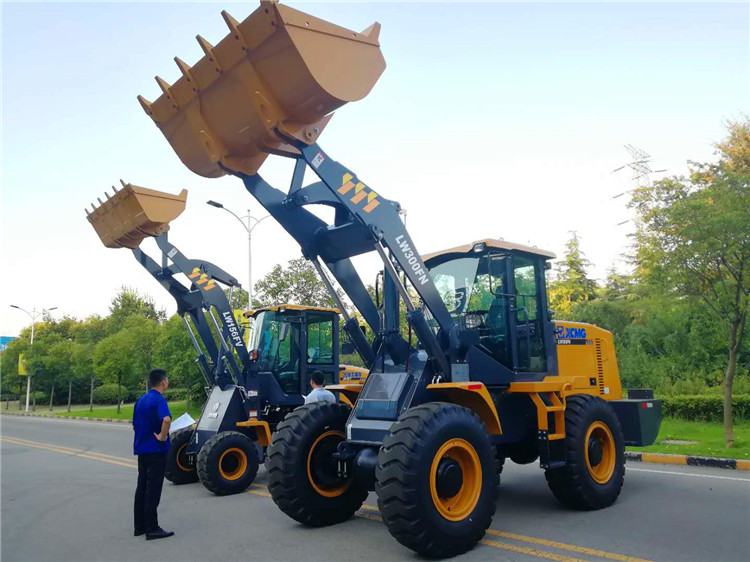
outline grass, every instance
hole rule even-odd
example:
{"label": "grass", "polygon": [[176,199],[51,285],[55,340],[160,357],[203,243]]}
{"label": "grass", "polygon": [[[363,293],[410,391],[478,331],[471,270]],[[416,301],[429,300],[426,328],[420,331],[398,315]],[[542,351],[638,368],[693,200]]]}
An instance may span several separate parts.
{"label": "grass", "polygon": [[[750,459],[750,420],[739,420],[735,422],[735,446],[731,448],[724,447],[724,429],[722,423],[712,422],[697,422],[671,418],[664,418],[655,444],[647,447],[626,447],[631,451],[676,454],[744,459]],[[674,440],[698,441],[698,444],[663,444],[662,440]]]}
{"label": "grass", "polygon": [[[89,411],[87,406],[82,410],[74,410],[69,413],[65,410],[52,413],[57,416],[66,417],[76,416],[83,417],[121,419],[132,419],[134,404],[123,404],[118,414],[116,406],[111,406],[95,405],[93,411]],[[175,401],[169,403],[170,410],[174,419],[186,412],[186,401]],[[199,406],[195,404],[191,404],[190,415],[196,419],[200,416],[201,410]],[[37,407],[37,413],[46,413],[41,411]]]}

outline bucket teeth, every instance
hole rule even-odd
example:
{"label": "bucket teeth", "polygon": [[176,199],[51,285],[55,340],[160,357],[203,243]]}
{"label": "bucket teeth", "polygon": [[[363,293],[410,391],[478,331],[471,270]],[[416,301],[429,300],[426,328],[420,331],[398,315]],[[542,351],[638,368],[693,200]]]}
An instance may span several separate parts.
{"label": "bucket teeth", "polygon": [[152,102],[150,102],[140,95],[138,95],[137,98],[139,102],[144,110],[148,115],[153,115],[152,109],[151,108]]}
{"label": "bucket teeth", "polygon": [[222,10],[221,14],[230,31],[233,33],[237,32],[239,26],[239,22],[225,10]]}
{"label": "bucket teeth", "polygon": [[196,35],[196,39],[210,62],[212,62],[217,72],[221,72],[221,67],[218,61],[213,49],[213,45],[200,35]]}
{"label": "bucket teeth", "polygon": [[242,46],[242,50],[246,52],[247,48],[246,43],[242,34],[239,27],[240,23],[234,18],[224,9],[221,13],[222,16],[231,33],[237,41],[240,41]]}
{"label": "bucket teeth", "polygon": [[208,56],[213,56],[213,45],[200,35],[200,34],[196,35],[196,39],[204,52]]}
{"label": "bucket teeth", "polygon": [[186,81],[190,83],[193,92],[198,92],[197,83],[191,73],[191,67],[181,59],[178,57],[174,57],[174,60],[184,77],[185,77]]}
{"label": "bucket teeth", "polygon": [[178,57],[174,57],[174,60],[181,72],[185,76],[189,79],[191,78],[190,72],[191,68],[188,64]]}
{"label": "bucket teeth", "polygon": [[172,97],[169,85],[166,81],[157,75],[155,79],[161,89],[168,98],[172,98]]}

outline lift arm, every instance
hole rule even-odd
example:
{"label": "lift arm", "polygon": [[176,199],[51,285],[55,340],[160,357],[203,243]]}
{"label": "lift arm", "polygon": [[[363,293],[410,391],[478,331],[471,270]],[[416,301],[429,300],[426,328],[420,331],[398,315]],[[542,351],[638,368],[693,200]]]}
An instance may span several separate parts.
{"label": "lift arm", "polygon": [[[444,304],[399,215],[399,203],[384,198],[360,181],[354,173],[330,158],[316,143],[308,145],[291,138],[285,139],[300,150],[290,190],[287,195],[272,187],[257,174],[249,175],[234,173],[242,178],[247,189],[299,243],[305,256],[311,259],[321,258],[356,306],[373,326],[368,317],[374,311],[375,306],[350,261],[351,257],[376,250],[383,260],[385,269],[406,304],[407,317],[419,339],[444,376],[450,377],[451,357],[458,348],[457,327]],[[394,263],[402,270],[444,335],[444,342],[439,342],[428,324],[423,311],[412,302],[405,287],[399,278]],[[302,207],[311,204],[321,204],[335,208],[335,223],[329,225]],[[321,181],[301,188],[303,173],[306,166],[310,167]]]}
{"label": "lift arm", "polygon": [[[154,239],[162,254],[161,266],[140,248],[131,250],[137,260],[175,299],[179,313],[185,321],[193,344],[198,354],[198,361],[209,386],[216,384],[223,386],[233,381],[247,390],[250,402],[254,399],[252,391],[258,391],[257,376],[250,367],[251,361],[237,325],[231,305],[219,283],[231,287],[239,287],[239,281],[222,269],[207,261],[186,258],[168,239],[168,234],[164,233]],[[197,341],[184,315],[189,316],[211,360],[210,364]],[[174,277],[182,272],[192,283],[189,290]],[[206,314],[212,321],[221,341],[220,346],[216,345]],[[218,321],[213,312],[214,308],[220,317]]]}

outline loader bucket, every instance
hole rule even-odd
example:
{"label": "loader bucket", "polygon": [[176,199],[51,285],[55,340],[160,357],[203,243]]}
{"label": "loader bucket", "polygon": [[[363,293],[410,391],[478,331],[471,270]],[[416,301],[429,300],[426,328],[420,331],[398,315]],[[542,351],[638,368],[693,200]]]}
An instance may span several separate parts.
{"label": "loader bucket", "polygon": [[357,33],[280,4],[273,0],[261,0],[260,6],[241,23],[226,12],[221,13],[231,32],[214,47],[199,35],[197,39],[205,54],[193,67],[175,57],[182,76],[172,86],[157,76],[156,80],[163,93],[152,103],[138,95],[141,105],[163,133],[183,163],[194,172],[205,177],[220,177],[228,170],[249,174],[255,174],[269,153],[299,154],[298,150],[279,137],[275,131],[309,144],[315,142],[330,118],[329,114],[346,103],[364,98],[370,91],[386,67],[378,42],[380,25],[375,23],[363,32]]}
{"label": "loader bucket", "polygon": [[93,206],[93,213],[86,210],[87,217],[105,246],[111,248],[137,248],[146,236],[156,237],[169,230],[169,222],[175,219],[184,211],[187,197],[187,190],[183,189],[180,194],[174,195],[121,182],[123,187],[119,191],[114,187],[115,194],[111,197],[105,193],[107,200],[103,202],[99,199],[100,207]]}

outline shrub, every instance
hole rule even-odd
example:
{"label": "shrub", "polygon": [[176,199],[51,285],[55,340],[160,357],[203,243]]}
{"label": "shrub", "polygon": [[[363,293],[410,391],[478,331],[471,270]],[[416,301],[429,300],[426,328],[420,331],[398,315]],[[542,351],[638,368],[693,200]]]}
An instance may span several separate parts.
{"label": "shrub", "polygon": [[[117,404],[118,396],[118,385],[113,383],[114,384],[105,384],[95,388],[93,395],[94,402],[98,404]],[[133,393],[123,386],[121,388],[122,400],[126,402],[132,399]]]}
{"label": "shrub", "polygon": [[[169,401],[181,401],[187,399],[189,393],[189,389],[181,388],[168,388],[164,393],[164,397]],[[135,398],[138,399],[147,392],[143,389],[139,389],[135,394]]]}
{"label": "shrub", "polygon": [[[717,395],[683,395],[663,398],[663,416],[673,417],[691,421],[710,421],[719,422],[723,421],[723,396]],[[750,419],[750,394],[741,394],[733,396],[733,411],[735,420]]]}
{"label": "shrub", "polygon": [[164,394],[165,398],[169,401],[179,401],[186,400],[188,395],[188,389],[182,388],[168,388]]}

